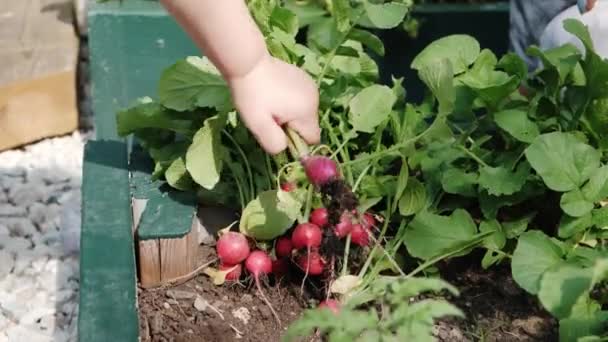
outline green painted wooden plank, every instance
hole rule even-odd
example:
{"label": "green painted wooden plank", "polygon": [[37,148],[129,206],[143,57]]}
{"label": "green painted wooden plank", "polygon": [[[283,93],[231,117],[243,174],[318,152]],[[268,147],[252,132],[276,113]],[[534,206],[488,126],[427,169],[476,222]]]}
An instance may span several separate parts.
{"label": "green painted wooden plank", "polygon": [[183,31],[156,1],[129,0],[100,3],[92,1],[88,13],[88,34],[91,65],[90,69],[92,89],[92,105],[95,118],[96,134],[99,139],[112,139],[117,137],[115,119],[115,113],[129,105],[138,97],[147,96],[156,97],[158,81],[162,70],[184,57],[191,55],[201,55],[199,51]]}
{"label": "green painted wooden plank", "polygon": [[136,280],[130,202],[126,147],[125,143],[116,141],[89,141],[85,148],[82,190],[83,195],[80,267],[80,302],[78,324],[79,341],[85,342],[108,341],[138,341],[138,319],[136,309]]}
{"label": "green painted wooden plank", "polygon": [[189,233],[191,229],[192,220],[196,212],[197,204],[196,195],[191,192],[183,192],[170,188],[164,181],[153,181],[151,178],[153,163],[148,154],[138,145],[134,145],[130,155],[131,185],[131,192],[134,198],[148,200],[137,228],[137,235],[140,240],[175,238],[181,237]]}

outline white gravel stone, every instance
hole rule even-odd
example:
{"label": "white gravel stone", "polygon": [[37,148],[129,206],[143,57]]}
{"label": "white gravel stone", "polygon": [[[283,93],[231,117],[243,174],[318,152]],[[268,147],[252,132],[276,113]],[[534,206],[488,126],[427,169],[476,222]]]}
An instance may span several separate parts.
{"label": "white gravel stone", "polygon": [[[0,153],[0,342],[27,342],[77,341],[77,327],[79,272],[78,256],[69,257],[69,253],[78,254],[78,244],[72,242],[71,253],[66,252],[64,235],[80,237],[80,190],[82,166],[82,152],[86,137],[77,132],[69,136],[47,139],[24,148]],[[74,216],[65,220],[66,212]]]}
{"label": "white gravel stone", "polygon": [[1,205],[0,206],[0,217],[22,217],[26,215],[27,211],[22,207],[14,206],[10,204],[3,204]]}
{"label": "white gravel stone", "polygon": [[38,342],[45,342],[49,341],[49,336],[41,333],[34,328],[30,327],[26,327],[21,325],[18,325],[7,329],[6,334],[9,342],[17,341]]}
{"label": "white gravel stone", "polygon": [[29,219],[35,224],[37,225],[41,225],[43,223],[47,221],[47,206],[39,202],[35,202],[30,205],[27,210]]}
{"label": "white gravel stone", "polygon": [[31,241],[23,237],[16,236],[4,241],[0,241],[0,244],[2,244],[5,250],[15,253],[29,249],[32,245]]}
{"label": "white gravel stone", "polygon": [[43,317],[49,315],[53,315],[55,312],[54,307],[53,309],[47,308],[34,308],[34,309],[30,311],[24,315],[20,318],[19,323],[29,325],[33,325],[37,321]]}
{"label": "white gravel stone", "polygon": [[[0,332],[1,332],[9,327],[11,323],[4,315],[0,314]],[[1,334],[0,337],[2,336]]]}
{"label": "white gravel stone", "polygon": [[14,259],[14,255],[4,250],[0,250],[0,279],[1,279],[7,276],[12,270],[14,266],[15,261]]}
{"label": "white gravel stone", "polygon": [[29,183],[19,184],[10,188],[9,195],[10,201],[16,205],[25,206],[33,203],[37,201],[46,201],[48,195],[47,195],[43,189],[45,185],[37,183],[35,184]]}
{"label": "white gravel stone", "polygon": [[13,235],[22,237],[29,236],[33,236],[38,234],[38,233],[34,225],[26,218],[10,218],[5,220],[6,224],[9,230]]}

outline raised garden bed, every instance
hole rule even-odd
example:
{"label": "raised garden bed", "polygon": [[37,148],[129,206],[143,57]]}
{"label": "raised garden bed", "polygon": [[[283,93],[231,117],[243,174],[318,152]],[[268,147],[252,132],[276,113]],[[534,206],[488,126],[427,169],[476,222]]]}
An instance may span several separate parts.
{"label": "raised garden bed", "polygon": [[[543,84],[582,90],[581,76],[562,64],[572,60],[587,73],[592,62],[603,67],[602,62],[585,60],[567,47],[546,56],[546,70],[528,79],[523,62],[512,55],[497,60],[488,47],[500,58],[507,46],[508,7],[504,4],[464,5],[424,5],[415,12],[425,19],[417,41],[398,28],[381,34],[387,51],[380,65],[382,80],[395,88],[371,85],[356,94],[387,89],[394,106],[401,91],[385,75],[403,76],[423,47],[444,35],[469,33],[471,37],[453,36],[444,41],[452,49],[429,48],[444,58],[428,63],[428,54],[412,64],[425,83],[409,84],[407,102],[425,93],[425,103],[406,107],[410,120],[425,113],[430,126],[421,121],[409,127],[423,154],[402,156],[406,163],[393,160],[387,166],[363,159],[386,173],[357,192],[376,214],[376,222],[384,227],[367,235],[381,243],[361,242],[361,247],[331,239],[336,231],[328,228],[324,233],[322,255],[351,273],[370,265],[372,283],[387,287],[381,295],[372,291],[375,305],[363,306],[373,312],[382,305],[382,321],[345,305],[339,314],[305,310],[330,295],[323,277],[309,277],[292,265],[286,279],[270,275],[261,287],[270,301],[266,302],[250,278],[240,284],[225,282],[224,275],[209,267],[218,267],[212,237],[232,220],[213,225],[197,203],[193,192],[175,190],[206,182],[183,160],[177,177],[135,144],[125,144],[117,136],[131,133],[124,119],[149,105],[152,115],[189,115],[164,104],[144,102],[130,106],[136,97],[154,95],[162,71],[179,60],[177,68],[190,68],[200,60],[182,60],[197,53],[187,38],[154,2],[94,5],[90,18],[95,108],[101,140],[89,143],[85,159],[80,338],[84,341],[126,340],[159,341],[278,341],[289,325],[292,333],[320,328],[327,334],[355,337],[364,326],[369,340],[379,340],[369,333],[390,334],[404,327],[406,336],[417,339],[436,337],[440,341],[494,340],[499,341],[550,341],[559,338],[567,342],[573,336],[602,335],[603,313],[594,303],[603,304],[599,284],[605,275],[602,262],[604,213],[599,199],[605,191],[583,187],[582,192],[594,198],[572,203],[575,190],[561,186],[567,179],[555,180],[543,165],[548,160],[565,162],[567,170],[575,153],[565,152],[557,156],[543,145],[575,146],[590,153],[589,172],[579,177],[576,188],[589,180],[603,189],[604,175],[594,148],[603,149],[602,138],[567,116],[558,125],[572,125],[589,137],[589,147],[569,133],[553,132],[553,121],[536,118],[558,105],[586,116],[588,106],[558,96]],[[240,231],[249,235],[252,247],[272,252],[273,238],[282,234],[262,230],[277,223],[248,226],[242,223],[255,192],[252,175],[248,176],[251,189],[231,188],[227,196],[215,196],[242,213]],[[332,287],[331,296],[358,294],[330,262],[325,275],[330,280],[344,280],[342,290]],[[550,286],[567,283],[573,272],[581,272],[579,287],[565,291]],[[255,154],[255,146],[240,142],[244,151],[226,150],[247,160]],[[397,206],[373,201],[375,197],[385,197],[401,188]],[[589,306],[586,317],[575,318],[572,298]],[[483,20],[484,13],[498,34],[467,25]],[[364,135],[370,124],[372,133],[379,123],[348,121]],[[276,190],[278,203],[294,203],[279,196],[299,196],[297,191]],[[377,248],[394,251],[379,257],[367,259]],[[516,108],[531,107],[533,122]],[[608,95],[600,91],[592,91],[588,102]],[[415,201],[423,194],[431,213]],[[312,195],[308,195],[303,217],[308,218]],[[394,142],[386,148],[397,151],[408,146]],[[501,110],[496,124],[486,116]],[[349,158],[339,155],[344,168],[349,171]],[[379,47],[372,38],[364,43],[373,50]],[[347,106],[358,113],[356,101],[351,98]],[[397,272],[408,273],[400,278],[383,278]],[[194,73],[214,74],[208,70],[189,69]],[[360,148],[369,148],[365,141],[355,139]],[[385,326],[387,321],[400,319],[402,323]],[[454,90],[456,77],[465,85]],[[449,124],[435,121],[449,115]],[[399,42],[412,43],[405,52]],[[150,128],[144,120],[134,126]],[[140,134],[144,146],[152,141]],[[529,91],[516,94],[521,84]],[[302,256],[303,250],[295,252],[294,260]],[[515,123],[509,121],[512,115],[521,119]],[[109,27],[120,35],[108,35]],[[352,57],[352,49],[340,52]],[[286,184],[280,172],[277,181]],[[463,313],[465,318],[447,318]],[[530,207],[541,212],[532,216]],[[276,171],[269,160],[267,169]],[[526,98],[531,91],[537,99]],[[436,279],[437,274],[451,285]]]}

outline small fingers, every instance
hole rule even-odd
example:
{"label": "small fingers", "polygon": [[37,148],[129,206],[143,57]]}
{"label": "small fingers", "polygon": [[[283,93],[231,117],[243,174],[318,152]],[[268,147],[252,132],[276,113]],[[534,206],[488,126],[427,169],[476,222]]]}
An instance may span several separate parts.
{"label": "small fingers", "polygon": [[295,131],[309,144],[318,144],[320,141],[320,128],[317,121],[315,116],[315,118],[309,118],[305,120],[301,119],[291,120],[287,125]]}
{"label": "small fingers", "polygon": [[265,151],[270,154],[276,155],[284,150],[287,146],[287,138],[284,131],[269,113],[257,113],[251,114],[247,115],[241,115],[245,124]]}

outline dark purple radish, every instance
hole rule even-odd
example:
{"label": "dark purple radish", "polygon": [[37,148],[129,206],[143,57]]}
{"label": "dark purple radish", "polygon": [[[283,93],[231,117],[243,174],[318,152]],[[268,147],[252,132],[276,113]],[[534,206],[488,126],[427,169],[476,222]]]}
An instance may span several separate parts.
{"label": "dark purple radish", "polygon": [[350,233],[351,235],[351,242],[359,246],[368,246],[370,241],[369,230],[365,228],[360,224],[354,224]]}
{"label": "dark purple radish", "polygon": [[279,258],[286,257],[290,257],[293,249],[293,245],[291,239],[288,237],[284,236],[277,238],[275,245],[275,253],[278,259]]}
{"label": "dark purple radish", "polygon": [[242,234],[235,232],[227,232],[220,236],[217,242],[216,249],[218,257],[223,264],[234,265],[241,263],[249,256],[250,252],[249,244],[246,237]]}
{"label": "dark purple radish", "polygon": [[248,272],[253,275],[256,286],[258,291],[261,298],[266,304],[269,308],[273,314],[280,327],[281,323],[278,315],[266,297],[262,289],[260,282],[260,277],[268,275],[272,272],[272,261],[270,257],[264,252],[260,250],[257,250],[250,253],[245,262],[245,266]]}
{"label": "dark purple radish", "polygon": [[221,263],[219,267],[220,272],[221,271],[225,271],[232,270],[226,274],[225,279],[225,280],[230,281],[235,281],[239,280],[240,277],[242,272],[242,266],[241,264],[233,265],[225,264]]}
{"label": "dark purple radish", "polygon": [[332,159],[326,157],[320,156],[310,156],[302,159],[302,164],[308,179],[315,186],[319,187],[331,181],[340,178],[337,165]]}
{"label": "dark purple radish", "polygon": [[328,224],[329,216],[328,212],[326,208],[318,208],[314,210],[313,210],[310,215],[309,221],[314,224],[321,228],[325,228]]}
{"label": "dark purple radish", "polygon": [[335,315],[339,314],[340,308],[340,303],[336,300],[332,299],[329,299],[322,301],[318,306],[319,309],[328,309],[334,313]]}

